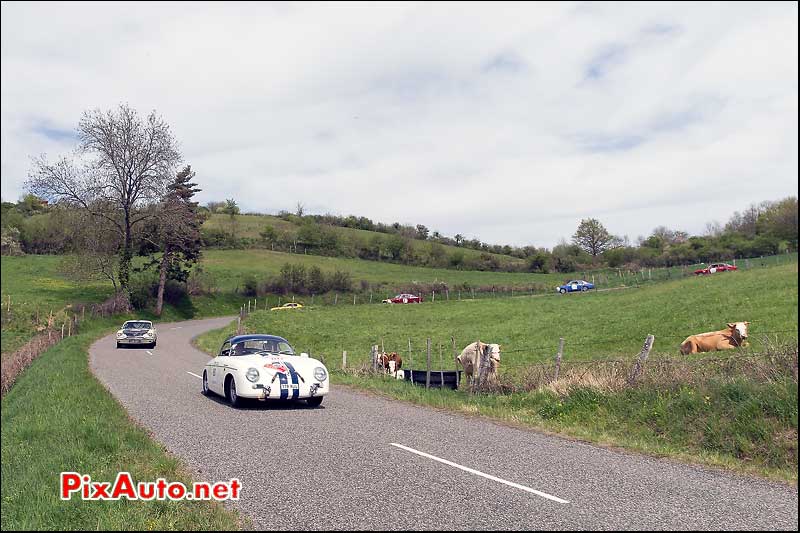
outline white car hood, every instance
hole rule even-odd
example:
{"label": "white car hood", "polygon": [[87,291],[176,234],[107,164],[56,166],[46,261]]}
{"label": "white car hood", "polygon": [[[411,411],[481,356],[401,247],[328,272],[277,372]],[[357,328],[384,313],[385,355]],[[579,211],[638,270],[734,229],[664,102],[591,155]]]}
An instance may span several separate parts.
{"label": "white car hood", "polygon": [[280,368],[282,363],[288,363],[299,373],[304,376],[312,376],[314,368],[321,366],[326,367],[321,362],[315,359],[308,357],[281,355],[266,355],[250,354],[251,355],[229,357],[228,363],[230,366],[234,366],[244,371],[250,368],[256,368],[263,374],[265,371],[271,373]]}

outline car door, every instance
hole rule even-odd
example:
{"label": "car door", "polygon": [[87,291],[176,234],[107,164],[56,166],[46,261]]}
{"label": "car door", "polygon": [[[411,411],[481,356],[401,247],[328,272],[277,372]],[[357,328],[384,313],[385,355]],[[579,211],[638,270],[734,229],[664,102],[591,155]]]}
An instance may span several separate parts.
{"label": "car door", "polygon": [[580,290],[578,282],[575,280],[569,282],[569,291],[571,292]]}
{"label": "car door", "polygon": [[225,365],[230,356],[231,343],[226,341],[222,346],[217,357],[214,358],[209,365],[209,380],[210,388],[215,392],[219,394],[224,394],[223,386],[224,370]]}

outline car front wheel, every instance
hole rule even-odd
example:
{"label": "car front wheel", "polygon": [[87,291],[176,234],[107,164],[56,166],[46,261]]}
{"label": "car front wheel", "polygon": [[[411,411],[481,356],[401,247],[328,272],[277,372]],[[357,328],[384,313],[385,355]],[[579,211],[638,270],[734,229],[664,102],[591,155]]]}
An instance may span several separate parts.
{"label": "car front wheel", "polygon": [[588,287],[587,286],[583,286],[581,289],[582,292],[588,291]]}
{"label": "car front wheel", "polygon": [[229,384],[227,389],[229,402],[232,407],[237,407],[241,406],[242,402],[241,398],[238,394],[236,388],[236,383],[234,377],[229,377]]}
{"label": "car front wheel", "polygon": [[210,396],[210,390],[208,384],[208,382],[207,371],[204,371],[202,379],[202,394],[206,396]]}
{"label": "car front wheel", "polygon": [[562,294],[565,294],[567,292],[566,289],[562,288],[558,291]]}

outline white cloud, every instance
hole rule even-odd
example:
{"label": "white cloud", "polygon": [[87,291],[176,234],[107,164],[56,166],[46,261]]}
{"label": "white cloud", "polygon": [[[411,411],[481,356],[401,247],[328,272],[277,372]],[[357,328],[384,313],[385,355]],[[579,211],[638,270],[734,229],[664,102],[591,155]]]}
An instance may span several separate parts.
{"label": "white cloud", "polygon": [[573,233],[581,217],[596,216],[613,232],[634,238],[661,224],[698,234],[711,219],[723,220],[751,203],[797,193],[797,4],[600,4],[449,4],[41,4],[3,3],[2,12],[2,193],[5,200],[21,195],[30,155],[66,153],[71,144],[58,130],[73,130],[84,110],[127,102],[144,113],[155,108],[171,125],[204,190],[201,200],[235,197],[245,210],[274,212],[302,202],[313,211],[365,215],[379,221],[421,223],[448,235],[460,233],[490,242],[550,246]]}

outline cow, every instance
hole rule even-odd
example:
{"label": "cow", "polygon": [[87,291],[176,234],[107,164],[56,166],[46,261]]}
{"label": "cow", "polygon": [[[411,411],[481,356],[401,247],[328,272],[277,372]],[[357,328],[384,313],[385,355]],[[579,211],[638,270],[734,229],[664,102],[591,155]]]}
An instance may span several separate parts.
{"label": "cow", "polygon": [[396,376],[398,371],[402,368],[402,359],[400,355],[395,352],[385,353],[378,354],[378,363],[384,370],[384,371],[393,376]]}
{"label": "cow", "polygon": [[490,365],[488,379],[495,382],[500,360],[500,344],[486,344],[479,341],[472,343],[465,347],[457,358],[456,358],[463,368],[468,384],[472,384],[478,373],[481,359],[481,353],[488,348],[489,351],[489,363]]}
{"label": "cow", "polygon": [[680,346],[680,352],[684,355],[702,352],[721,350],[734,349],[740,347],[745,347],[749,345],[748,341],[747,343],[749,322],[743,322],[727,323],[728,329],[689,336]]}

